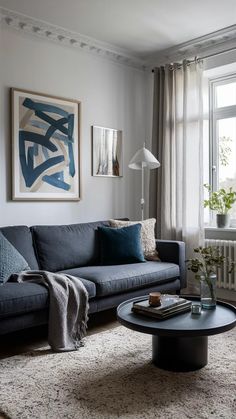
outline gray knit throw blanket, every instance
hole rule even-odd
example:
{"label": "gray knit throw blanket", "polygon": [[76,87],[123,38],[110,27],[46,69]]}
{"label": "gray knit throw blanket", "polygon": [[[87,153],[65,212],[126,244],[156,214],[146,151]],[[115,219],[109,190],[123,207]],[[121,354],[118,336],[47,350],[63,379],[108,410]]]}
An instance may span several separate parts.
{"label": "gray knit throw blanket", "polygon": [[77,350],[81,344],[81,339],[85,336],[86,332],[88,317],[88,294],[82,282],[74,276],[44,271],[38,270],[40,271],[27,271],[12,275],[10,281],[22,283],[23,282],[31,282],[43,285],[47,287],[49,292],[49,315],[48,338],[48,342],[53,351],[60,352]]}

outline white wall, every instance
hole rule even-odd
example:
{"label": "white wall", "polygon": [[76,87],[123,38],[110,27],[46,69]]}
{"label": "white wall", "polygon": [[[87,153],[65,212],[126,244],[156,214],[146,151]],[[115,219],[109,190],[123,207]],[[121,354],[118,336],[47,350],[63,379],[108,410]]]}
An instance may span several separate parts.
{"label": "white wall", "polygon": [[[19,224],[51,224],[72,223],[126,216],[135,219],[139,214],[138,208],[140,185],[138,173],[127,168],[128,161],[143,142],[146,132],[146,110],[145,89],[146,77],[144,72],[103,59],[75,49],[69,48],[28,35],[0,26],[0,157],[0,225]],[[9,91],[10,87],[25,89],[82,101],[81,135],[82,197],[81,202],[15,202],[11,200],[11,148],[10,125],[10,104]],[[99,178],[91,176],[91,126],[96,124],[107,127],[122,129],[123,133],[124,157],[124,177],[116,179],[110,178]]]}

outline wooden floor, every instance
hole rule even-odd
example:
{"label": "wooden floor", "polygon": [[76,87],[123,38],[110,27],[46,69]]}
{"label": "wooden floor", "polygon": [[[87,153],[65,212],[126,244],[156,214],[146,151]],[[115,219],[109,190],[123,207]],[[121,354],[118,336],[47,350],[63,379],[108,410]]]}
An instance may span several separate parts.
{"label": "wooden floor", "polygon": [[[0,359],[8,358],[8,357],[20,354],[40,347],[47,346],[47,327],[43,326],[32,329],[28,329],[20,332],[13,333],[8,335],[0,336]],[[116,310],[114,309],[112,310],[108,310],[104,312],[98,313],[91,315],[89,319],[88,326],[87,335],[93,334],[108,330],[113,328],[119,326],[119,324],[116,319]]]}

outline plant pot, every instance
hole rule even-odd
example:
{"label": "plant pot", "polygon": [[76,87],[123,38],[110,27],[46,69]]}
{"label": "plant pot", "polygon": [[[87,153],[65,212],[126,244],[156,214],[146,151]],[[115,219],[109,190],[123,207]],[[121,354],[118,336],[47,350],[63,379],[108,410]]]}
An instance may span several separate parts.
{"label": "plant pot", "polygon": [[225,228],[229,227],[230,223],[230,215],[228,214],[217,214],[216,217],[217,227],[220,228]]}
{"label": "plant pot", "polygon": [[207,309],[212,309],[216,307],[216,274],[212,274],[208,276],[202,275],[201,277],[200,284],[201,298],[201,302],[202,308]]}

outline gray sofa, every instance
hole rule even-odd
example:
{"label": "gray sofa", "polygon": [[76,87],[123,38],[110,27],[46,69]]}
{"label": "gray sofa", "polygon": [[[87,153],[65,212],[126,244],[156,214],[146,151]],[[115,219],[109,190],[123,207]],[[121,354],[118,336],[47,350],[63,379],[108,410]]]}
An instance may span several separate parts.
{"label": "gray sofa", "polygon": [[[99,247],[97,227],[110,225],[106,221],[56,226],[34,226],[30,228],[26,226],[16,226],[2,227],[0,230],[4,235],[24,257],[32,270],[37,269],[67,273],[80,278],[89,293],[90,313],[93,313],[115,307],[124,300],[146,294],[152,291],[173,292],[178,292],[186,286],[185,279],[185,246],[183,242],[157,240],[157,247],[161,262],[150,262],[111,266],[100,266],[99,261]],[[0,334],[4,334],[18,330],[33,327],[47,323],[49,299],[46,287],[31,283],[20,283],[8,282],[0,286]]]}

